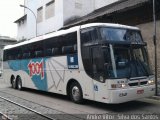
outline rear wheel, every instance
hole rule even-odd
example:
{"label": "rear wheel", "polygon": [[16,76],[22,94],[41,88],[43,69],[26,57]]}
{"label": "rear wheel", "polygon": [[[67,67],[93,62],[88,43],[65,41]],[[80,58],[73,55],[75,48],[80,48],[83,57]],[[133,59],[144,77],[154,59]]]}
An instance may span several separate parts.
{"label": "rear wheel", "polygon": [[13,77],[11,82],[12,88],[16,89],[16,79]]}
{"label": "rear wheel", "polygon": [[81,86],[80,87],[79,83],[75,82],[71,84],[70,89],[70,97],[73,102],[78,103],[82,103],[83,101],[83,96]]}
{"label": "rear wheel", "polygon": [[22,81],[20,77],[18,77],[17,80],[17,88],[18,90],[22,90]]}

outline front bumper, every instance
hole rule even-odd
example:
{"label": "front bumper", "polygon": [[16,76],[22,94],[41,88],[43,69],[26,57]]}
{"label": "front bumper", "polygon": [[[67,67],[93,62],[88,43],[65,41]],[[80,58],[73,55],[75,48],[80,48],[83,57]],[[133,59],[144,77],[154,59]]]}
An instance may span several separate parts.
{"label": "front bumper", "polygon": [[133,87],[125,89],[111,90],[110,91],[111,95],[110,93],[110,103],[121,103],[130,101],[142,98],[149,97],[153,96],[155,93],[155,85],[149,85],[147,86]]}

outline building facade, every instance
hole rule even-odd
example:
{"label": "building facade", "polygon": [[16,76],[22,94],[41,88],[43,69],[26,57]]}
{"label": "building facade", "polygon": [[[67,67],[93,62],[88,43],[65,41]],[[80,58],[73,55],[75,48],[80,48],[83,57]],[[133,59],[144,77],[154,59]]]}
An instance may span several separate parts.
{"label": "building facade", "polygon": [[119,0],[24,0],[24,6],[28,7],[30,10],[26,9],[28,8],[23,8],[24,10],[24,16],[23,16],[14,22],[18,24],[18,30],[17,39],[19,40],[23,40],[30,39],[36,36],[38,36],[52,32],[58,30],[71,21],[75,19],[79,18],[88,14],[94,11],[95,10],[110,4]]}
{"label": "building facade", "polygon": [[2,62],[3,58],[3,49],[5,45],[9,45],[14,44],[18,41],[14,39],[6,36],[0,36],[0,78],[2,73],[3,67],[2,69],[3,60]]}

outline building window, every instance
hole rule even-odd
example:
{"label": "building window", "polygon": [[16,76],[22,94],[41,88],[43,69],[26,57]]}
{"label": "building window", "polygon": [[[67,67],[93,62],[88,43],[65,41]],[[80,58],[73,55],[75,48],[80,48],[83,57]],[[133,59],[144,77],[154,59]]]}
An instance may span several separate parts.
{"label": "building window", "polygon": [[55,13],[55,0],[53,0],[48,3],[46,5],[45,18],[47,19],[53,17]]}
{"label": "building window", "polygon": [[82,0],[75,0],[75,8],[78,9],[82,9]]}
{"label": "building window", "polygon": [[37,9],[37,23],[39,23],[43,21],[43,7],[41,7]]}

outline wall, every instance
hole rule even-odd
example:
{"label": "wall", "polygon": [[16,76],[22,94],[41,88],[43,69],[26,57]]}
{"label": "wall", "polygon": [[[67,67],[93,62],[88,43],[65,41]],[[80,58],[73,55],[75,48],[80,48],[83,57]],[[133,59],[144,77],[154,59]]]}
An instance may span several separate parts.
{"label": "wall", "polygon": [[[149,53],[149,57],[151,61],[152,68],[154,71],[154,51],[153,36],[153,30],[154,32],[153,27],[154,29],[153,24],[153,22],[149,22],[151,23],[148,23],[137,25],[137,28],[138,26],[141,30],[144,40],[147,42],[148,46],[147,46]],[[159,48],[160,44],[160,33],[159,35],[160,31],[160,26],[159,28],[160,24],[160,21],[157,21],[157,47],[158,51],[157,49],[158,64],[158,78],[160,78],[160,46]]]}
{"label": "wall", "polygon": [[[76,18],[81,17],[94,11],[94,10],[112,3],[119,0],[55,0],[55,16],[48,19],[45,18],[45,14],[46,4],[52,0],[25,0],[25,6],[26,6],[32,10],[35,14],[37,17],[37,9],[43,6],[43,21],[37,23],[37,36],[41,35],[58,30],[59,29],[65,24],[70,21]],[[18,28],[18,39],[20,39],[24,37],[22,36],[27,37],[27,40],[36,36],[36,21],[34,15],[28,9],[24,9],[25,13],[26,15],[27,13],[27,20],[26,22],[27,24]]]}
{"label": "wall", "polygon": [[105,6],[118,1],[120,0],[95,0],[95,9],[98,9]]}
{"label": "wall", "polygon": [[[115,2],[119,0],[64,0],[64,23],[66,23],[70,21],[71,20],[75,19],[75,18],[84,16],[94,11],[95,10],[110,4]],[[78,8],[76,7],[78,6]],[[78,2],[78,5],[77,4]]]}
{"label": "wall", "polygon": [[[35,14],[37,17],[37,9],[43,6],[43,21],[39,23],[37,23],[37,34],[38,36],[41,35],[54,31],[62,27],[63,25],[63,0],[55,0],[55,12],[54,16],[48,19],[45,18],[45,8],[47,3],[51,1],[52,0],[26,0],[25,2],[25,6],[29,7]],[[25,13],[27,14],[27,31],[26,33],[28,37],[28,39],[36,36],[36,23],[34,15],[29,11],[30,10],[25,9]]]}
{"label": "wall", "polygon": [[22,25],[22,22],[21,24],[17,23],[18,28],[17,32],[18,32],[17,36],[17,40],[22,40],[27,38],[27,34],[23,34],[26,33],[27,33],[27,28],[26,30],[27,26],[27,21],[25,19]]}
{"label": "wall", "polygon": [[44,17],[43,22],[39,23],[38,24],[38,35],[40,35],[55,31],[62,27],[63,27],[63,0],[55,0],[55,11],[54,16],[48,19],[45,18],[45,4],[49,2],[47,2],[45,1],[43,9],[44,13],[43,12]]}
{"label": "wall", "polygon": [[93,11],[94,11],[94,4],[95,4],[94,0],[64,0],[63,7],[64,5],[64,12],[63,10],[64,14],[64,23],[70,22],[69,21],[79,17],[81,17],[90,13]]}

